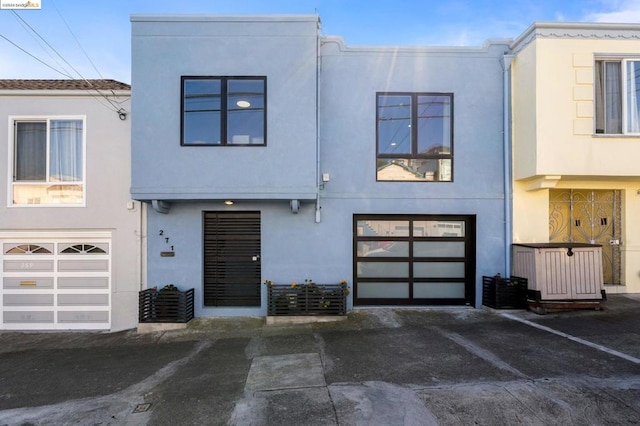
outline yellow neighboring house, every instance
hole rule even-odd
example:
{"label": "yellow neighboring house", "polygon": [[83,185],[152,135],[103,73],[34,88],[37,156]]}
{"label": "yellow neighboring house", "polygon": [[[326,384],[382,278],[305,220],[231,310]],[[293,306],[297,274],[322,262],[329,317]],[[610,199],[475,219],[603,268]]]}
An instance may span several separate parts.
{"label": "yellow neighboring house", "polygon": [[558,242],[582,242],[602,244],[604,280],[607,293],[640,293],[640,24],[566,23],[534,23],[511,46],[515,55],[511,67],[512,125],[513,243]]}

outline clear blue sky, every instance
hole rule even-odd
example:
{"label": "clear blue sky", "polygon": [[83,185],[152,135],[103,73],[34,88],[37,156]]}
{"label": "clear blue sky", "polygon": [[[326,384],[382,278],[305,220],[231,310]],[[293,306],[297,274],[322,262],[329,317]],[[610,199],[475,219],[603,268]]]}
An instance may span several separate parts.
{"label": "clear blue sky", "polygon": [[[85,78],[110,78],[130,83],[130,15],[140,13],[269,14],[317,14],[321,17],[323,34],[342,36],[348,45],[379,45],[480,46],[488,38],[515,38],[535,21],[559,21],[640,22],[640,0],[392,0],[381,1],[375,0],[41,0],[42,10],[0,11],[0,78],[65,78],[12,45],[7,39],[57,69],[63,68],[53,60],[52,55],[76,78],[80,78],[73,70],[51,51],[47,44],[51,46]],[[47,43],[35,36],[29,27],[33,28]],[[87,52],[96,68],[87,59],[82,49]]]}

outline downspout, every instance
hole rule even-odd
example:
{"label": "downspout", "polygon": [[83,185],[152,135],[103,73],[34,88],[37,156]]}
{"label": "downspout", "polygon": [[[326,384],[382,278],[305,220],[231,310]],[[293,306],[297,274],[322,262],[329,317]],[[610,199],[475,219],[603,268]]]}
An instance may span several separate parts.
{"label": "downspout", "polygon": [[321,24],[319,17],[318,20],[316,50],[316,106],[316,115],[315,119],[316,133],[316,197],[315,223],[321,223],[321,216],[320,193],[322,186],[320,160],[320,86],[321,64],[321,58],[320,54],[321,42],[320,38]]}
{"label": "downspout", "polygon": [[140,261],[139,265],[140,269],[140,290],[144,290],[148,288],[147,277],[147,272],[148,254],[146,249],[147,245],[147,203],[140,202],[140,220],[139,224],[140,230],[140,245],[139,249]]}
{"label": "downspout", "polygon": [[508,278],[511,274],[511,252],[512,230],[512,186],[511,159],[512,155],[511,142],[511,66],[515,55],[511,54],[504,54],[502,62],[503,68],[503,146],[504,190],[504,222],[505,244],[504,248],[505,264],[504,276]]}

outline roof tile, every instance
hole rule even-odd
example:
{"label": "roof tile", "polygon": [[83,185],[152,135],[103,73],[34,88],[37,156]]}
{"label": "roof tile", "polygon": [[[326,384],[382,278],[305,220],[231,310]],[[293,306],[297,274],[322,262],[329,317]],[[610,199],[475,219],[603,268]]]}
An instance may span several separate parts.
{"label": "roof tile", "polygon": [[130,90],[132,86],[115,80],[107,79],[92,79],[88,80],[72,79],[65,80],[33,79],[0,79],[0,90]]}

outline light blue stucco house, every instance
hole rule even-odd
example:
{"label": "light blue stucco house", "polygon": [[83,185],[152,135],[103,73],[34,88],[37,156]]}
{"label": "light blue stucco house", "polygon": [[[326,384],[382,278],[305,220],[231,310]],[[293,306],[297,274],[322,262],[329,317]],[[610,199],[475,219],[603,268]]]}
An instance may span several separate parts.
{"label": "light blue stucco house", "polygon": [[393,305],[480,305],[482,276],[505,273],[509,248],[508,210],[509,178],[505,173],[505,141],[504,89],[507,84],[505,61],[509,40],[490,41],[478,48],[350,47],[340,38],[322,35],[318,16],[132,15],[132,198],[149,204],[146,267],[149,287],[173,283],[181,289],[195,288],[196,316],[266,315],[266,279],[281,283],[311,279],[321,284],[347,280],[351,289],[348,306]]}

